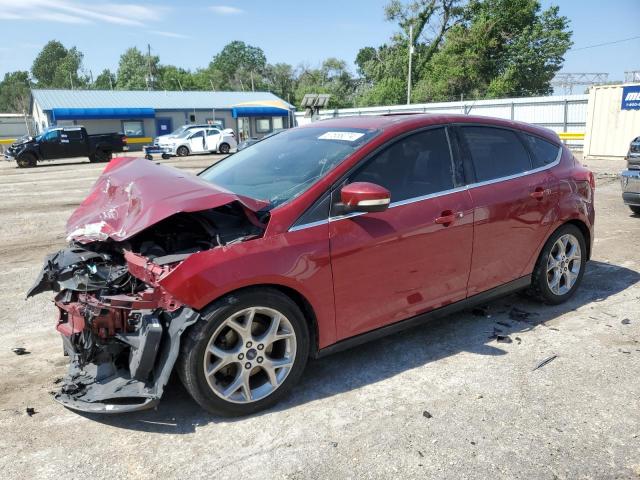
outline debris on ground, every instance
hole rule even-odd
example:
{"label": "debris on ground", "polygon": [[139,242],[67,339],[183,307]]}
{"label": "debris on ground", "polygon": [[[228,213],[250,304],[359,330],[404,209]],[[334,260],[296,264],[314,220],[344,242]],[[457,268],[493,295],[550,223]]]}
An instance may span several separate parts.
{"label": "debris on ground", "polygon": [[474,316],[489,318],[492,316],[489,314],[488,307],[486,306],[480,306],[472,309],[471,312]]}
{"label": "debris on ground", "polygon": [[555,354],[551,356],[546,358],[539,363],[532,371],[534,371],[543,367],[558,357],[558,355],[555,355]]}
{"label": "debris on ground", "polygon": [[534,316],[538,316],[539,314],[540,313],[526,311],[514,306],[509,312],[509,317],[513,320],[517,320],[521,321],[526,320],[531,317]]}
{"label": "debris on ground", "polygon": [[57,377],[53,382],[54,384],[58,384],[62,382],[63,380],[63,378],[61,377]]}
{"label": "debris on ground", "polygon": [[629,318],[626,318],[621,321],[621,324],[625,325],[629,325],[631,322]]}
{"label": "debris on ground", "polygon": [[496,339],[498,343],[512,343],[512,339],[507,335],[496,335]]}
{"label": "debris on ground", "polygon": [[33,407],[27,407],[26,410],[27,415],[31,417],[32,416],[37,413]]}
{"label": "debris on ground", "polygon": [[420,457],[424,457],[424,454],[422,452],[418,450],[418,453]]}
{"label": "debris on ground", "polygon": [[338,446],[338,442],[330,442],[330,445],[335,448]]}
{"label": "debris on ground", "polygon": [[23,347],[14,347],[16,348],[12,348],[12,352],[19,356],[22,355],[26,355],[32,353],[28,351]]}
{"label": "debris on ground", "polygon": [[522,341],[520,337],[515,337],[515,341],[516,340],[518,344],[521,344]]}
{"label": "debris on ground", "polygon": [[422,414],[423,416],[424,417],[428,419],[432,418],[432,416],[429,412],[425,410]]}

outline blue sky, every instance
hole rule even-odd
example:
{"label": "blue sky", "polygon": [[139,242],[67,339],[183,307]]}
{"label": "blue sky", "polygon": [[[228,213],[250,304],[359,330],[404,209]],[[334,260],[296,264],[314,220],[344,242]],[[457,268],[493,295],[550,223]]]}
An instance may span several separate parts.
{"label": "blue sky", "polygon": [[[249,0],[207,0],[136,2],[132,0],[0,0],[0,74],[19,69],[27,70],[41,47],[49,40],[58,39],[68,47],[76,45],[85,55],[84,66],[96,76],[105,66],[115,71],[120,53],[132,45],[144,49],[149,42],[153,53],[160,56],[161,62],[191,68],[207,65],[214,54],[230,41],[238,39],[263,48],[269,62],[305,63],[315,67],[327,56],[342,58],[352,66],[357,51],[364,46],[376,46],[386,41],[395,30],[394,25],[384,21],[383,8],[388,0],[273,0],[269,1]],[[640,0],[566,0],[556,1],[542,0],[543,6],[559,5],[561,13],[569,17],[574,35],[574,49],[640,35]],[[607,72],[611,80],[622,79],[624,70],[640,70],[640,39],[612,45],[568,52],[563,70],[569,72]]]}

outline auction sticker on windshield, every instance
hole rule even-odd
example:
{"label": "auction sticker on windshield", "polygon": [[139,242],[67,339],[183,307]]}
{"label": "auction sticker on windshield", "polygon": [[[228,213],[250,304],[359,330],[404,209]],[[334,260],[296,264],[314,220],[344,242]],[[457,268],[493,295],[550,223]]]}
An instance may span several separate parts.
{"label": "auction sticker on windshield", "polygon": [[318,139],[329,140],[337,140],[348,141],[352,142],[364,136],[364,133],[358,132],[354,132],[342,131],[344,132],[336,131],[330,131],[325,133],[318,137]]}

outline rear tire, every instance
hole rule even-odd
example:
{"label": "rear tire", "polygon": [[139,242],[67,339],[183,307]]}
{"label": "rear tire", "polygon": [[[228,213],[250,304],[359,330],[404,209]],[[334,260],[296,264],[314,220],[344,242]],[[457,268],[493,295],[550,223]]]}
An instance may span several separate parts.
{"label": "rear tire", "polygon": [[180,146],[176,151],[177,156],[181,156],[180,157],[189,155],[189,149],[185,146]]}
{"label": "rear tire", "polygon": [[211,413],[232,416],[248,415],[272,406],[287,394],[301,376],[309,355],[310,344],[307,324],[301,311],[291,299],[277,290],[270,288],[252,288],[223,297],[204,310],[201,319],[183,335],[180,356],[176,364],[176,369],[186,389],[200,406]]}
{"label": "rear tire", "polygon": [[230,150],[230,145],[226,143],[222,143],[219,147],[218,150],[220,154],[228,154]]}
{"label": "rear tire", "polygon": [[31,168],[36,167],[37,163],[37,161],[36,157],[32,154],[28,153],[29,154],[25,154],[18,158],[16,160],[17,163],[19,168]]}
{"label": "rear tire", "polygon": [[636,215],[640,216],[640,206],[637,206],[629,205],[629,207],[634,215]]}
{"label": "rear tire", "polygon": [[581,282],[585,269],[587,254],[586,242],[584,236],[577,226],[570,224],[565,224],[557,229],[549,238],[540,254],[533,272],[530,293],[535,297],[545,303],[555,305],[565,302],[574,294]]}

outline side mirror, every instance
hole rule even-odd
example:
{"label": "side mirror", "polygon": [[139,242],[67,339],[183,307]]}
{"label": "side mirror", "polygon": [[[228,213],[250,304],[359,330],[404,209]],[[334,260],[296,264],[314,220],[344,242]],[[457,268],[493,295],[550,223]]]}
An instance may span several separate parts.
{"label": "side mirror", "polygon": [[385,188],[377,184],[366,182],[355,182],[344,186],[341,190],[341,201],[347,211],[358,212],[380,212],[386,210],[390,203],[390,192]]}

